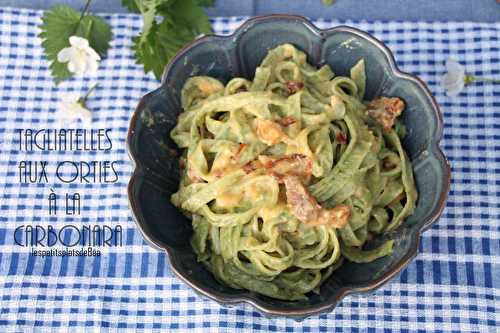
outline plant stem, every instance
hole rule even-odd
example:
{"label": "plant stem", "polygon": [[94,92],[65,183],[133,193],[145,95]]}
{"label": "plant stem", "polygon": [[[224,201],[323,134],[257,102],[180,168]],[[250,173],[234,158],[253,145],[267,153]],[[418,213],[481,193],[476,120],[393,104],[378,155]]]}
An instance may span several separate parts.
{"label": "plant stem", "polygon": [[79,19],[73,31],[73,35],[77,32],[79,27],[82,20],[85,16],[89,8],[92,1],[93,0],[87,0],[87,1],[82,11]]}
{"label": "plant stem", "polygon": [[500,79],[496,79],[481,77],[474,76],[470,75],[466,75],[465,80],[464,80],[466,85],[475,82],[483,82],[487,83],[500,84]]}
{"label": "plant stem", "polygon": [[485,78],[481,77],[475,77],[475,81],[482,82],[498,84],[500,84],[500,79]]}
{"label": "plant stem", "polygon": [[88,10],[92,0],[87,0],[87,1],[81,13],[81,15],[79,21],[80,22],[83,18]]}
{"label": "plant stem", "polygon": [[99,83],[95,83],[87,92],[84,96],[79,99],[78,102],[83,106],[85,106],[87,100],[93,91],[97,88],[98,84]]}

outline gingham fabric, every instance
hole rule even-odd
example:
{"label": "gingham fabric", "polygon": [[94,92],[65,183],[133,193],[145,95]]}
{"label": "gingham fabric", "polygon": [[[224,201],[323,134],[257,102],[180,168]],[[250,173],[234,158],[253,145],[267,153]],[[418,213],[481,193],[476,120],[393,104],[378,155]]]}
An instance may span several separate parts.
{"label": "gingham fabric", "polygon": [[[343,22],[324,20],[315,22],[321,29],[343,23],[371,32],[390,47],[401,69],[416,74],[426,82],[444,111],[445,130],[442,145],[452,166],[452,185],[447,206],[440,220],[423,235],[418,255],[402,273],[370,296],[348,296],[330,313],[311,317],[302,322],[284,318],[267,319],[248,305],[225,308],[198,295],[172,274],[165,254],[151,247],[144,241],[131,216],[127,201],[126,187],[132,167],[125,149],[125,140],[129,119],[140,97],[158,86],[158,82],[135,64],[131,50],[131,38],[140,31],[141,21],[137,15],[108,15],[104,18],[112,25],[114,37],[108,55],[95,76],[54,85],[37,36],[42,11],[0,9],[0,275],[0,332],[124,332],[179,331],[212,332],[256,331],[299,332],[497,332],[499,303],[500,167],[500,85],[480,84],[470,86],[457,98],[447,98],[439,84],[446,58],[452,56],[464,63],[469,74],[500,78],[500,24],[463,23]],[[101,85],[87,103],[93,114],[93,128],[112,128],[112,152],[20,152],[15,130],[19,128],[53,128],[60,98],[67,92],[84,93],[95,80]],[[120,224],[123,228],[123,246],[106,250],[101,257],[33,257],[26,249],[14,244],[14,228],[29,224],[51,225],[57,228],[67,224]],[[113,184],[19,184],[17,163],[22,160],[45,160],[53,163],[74,160],[118,160],[119,180]],[[72,190],[82,193],[82,217],[49,217],[46,198],[51,189],[57,192]],[[213,19],[214,31],[220,34],[229,34],[244,21],[243,17]]]}

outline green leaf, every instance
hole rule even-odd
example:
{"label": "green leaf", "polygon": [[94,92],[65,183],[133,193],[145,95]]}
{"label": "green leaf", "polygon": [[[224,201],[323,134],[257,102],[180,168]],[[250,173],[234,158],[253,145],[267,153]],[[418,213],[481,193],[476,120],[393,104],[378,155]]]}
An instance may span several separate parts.
{"label": "green leaf", "polygon": [[215,4],[215,0],[198,0],[196,1],[199,6],[206,7],[213,7]]}
{"label": "green leaf", "polygon": [[164,1],[160,0],[146,0],[142,1],[138,0],[142,3],[138,5],[143,17],[143,36],[147,36],[150,32],[153,25],[156,21],[156,16],[158,12],[158,6],[168,2],[168,0]]}
{"label": "green leaf", "polygon": [[69,46],[69,38],[73,33],[77,26],[79,18],[79,14],[70,7],[63,5],[59,5],[54,7],[51,11],[46,11],[42,19],[42,24],[40,27],[42,31],[38,36],[43,39],[42,46],[49,61],[51,61],[50,68],[56,83],[69,78],[72,74],[67,68],[66,64],[57,61],[57,55],[60,50],[68,46]]}
{"label": "green leaf", "polygon": [[51,62],[50,68],[56,84],[71,77],[72,73],[67,68],[67,64],[58,62],[57,55],[63,48],[70,46],[69,41],[69,37],[75,35],[89,39],[89,45],[99,53],[101,57],[104,57],[109,47],[109,43],[112,37],[110,25],[101,18],[93,15],[86,15],[80,23],[80,14],[70,7],[65,5],[57,5],[51,10],[45,12],[42,18],[41,32],[38,36],[43,39],[42,43],[47,59]]}
{"label": "green leaf", "polygon": [[137,13],[141,13],[140,12],[135,0],[121,0],[122,6],[126,7],[129,11]]}
{"label": "green leaf", "polygon": [[191,30],[195,37],[200,34],[208,33],[212,32],[211,26],[207,16],[203,11],[201,7],[198,5],[196,0],[176,0],[169,8],[169,13],[174,13],[167,18],[171,18],[174,24],[179,25],[185,26],[187,29]]}
{"label": "green leaf", "polygon": [[109,44],[112,38],[112,34],[110,25],[103,19],[97,16],[91,15],[86,15],[81,21],[75,34],[81,37],[88,39],[90,45],[101,57],[101,58],[105,56],[110,46]]}
{"label": "green leaf", "polygon": [[322,0],[322,2],[325,6],[329,6],[334,5],[332,4],[336,1],[334,0]]}
{"label": "green leaf", "polygon": [[164,20],[159,24],[155,22],[152,27],[149,34],[146,37],[141,35],[135,38],[133,47],[137,62],[144,65],[144,70],[146,73],[152,71],[157,79],[160,79],[162,73],[165,66],[169,61],[181,47],[193,39],[193,33],[184,27],[172,25],[168,20]]}
{"label": "green leaf", "polygon": [[201,33],[207,33],[212,32],[208,18],[203,11],[198,5],[196,0],[165,0],[167,1],[156,0],[157,4],[155,7],[157,13],[163,15],[163,20],[159,23],[155,20],[148,19],[148,24],[146,24],[146,17],[143,32],[138,37],[134,38],[134,43],[133,47],[137,62],[144,65],[144,70],[146,73],[152,71],[159,80],[165,66],[177,52],[181,48]]}
{"label": "green leaf", "polygon": [[[143,20],[143,39],[148,35],[152,27],[154,22],[156,22],[156,17],[161,9],[161,7],[167,6],[172,0],[137,0],[133,1],[129,0],[124,0],[121,2],[131,10],[142,14]],[[144,40],[140,41],[144,43]]]}

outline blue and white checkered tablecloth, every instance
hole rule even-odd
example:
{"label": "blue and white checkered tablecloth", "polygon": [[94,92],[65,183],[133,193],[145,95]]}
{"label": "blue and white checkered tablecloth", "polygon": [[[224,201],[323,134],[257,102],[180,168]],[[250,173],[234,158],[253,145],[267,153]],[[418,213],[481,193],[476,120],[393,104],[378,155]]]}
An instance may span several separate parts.
{"label": "blue and white checkered tablecloth", "polygon": [[[144,241],[133,220],[127,204],[126,187],[132,168],[124,146],[129,119],[140,97],[157,86],[158,82],[135,64],[130,48],[132,38],[140,30],[141,22],[137,15],[109,15],[104,18],[112,24],[114,36],[109,53],[94,78],[78,79],[54,86],[37,35],[41,11],[0,8],[0,332],[139,332],[162,331],[232,332],[240,330],[291,332],[409,332],[418,331],[441,332],[498,332],[500,303],[500,86],[478,84],[469,87],[457,98],[446,97],[438,81],[444,70],[443,60],[451,56],[460,60],[472,75],[500,77],[500,24],[460,23],[359,22],[317,21],[319,27],[324,28],[343,23],[368,31],[391,47],[401,69],[418,75],[426,82],[436,97],[444,112],[445,130],[442,144],[452,166],[453,177],[449,200],[442,219],[423,235],[418,256],[399,276],[370,296],[349,296],[331,313],[311,317],[300,323],[286,318],[267,319],[246,304],[229,309],[199,296],[172,274],[165,253],[155,250]],[[112,128],[113,151],[107,152],[20,152],[16,129],[23,128],[41,129],[55,127],[55,113],[62,95],[69,92],[83,93],[94,80],[101,84],[88,102],[93,114],[93,128]],[[14,228],[29,224],[51,225],[56,228],[68,224],[94,224],[121,225],[123,229],[123,246],[104,250],[101,257],[34,257],[26,249],[14,244]],[[18,163],[23,160],[45,160],[51,162],[78,160],[118,160],[119,181],[112,184],[19,184]],[[57,192],[78,191],[82,196],[82,217],[50,217],[46,199],[51,189]],[[246,19],[241,17],[215,18],[213,24],[216,33],[229,34]]]}

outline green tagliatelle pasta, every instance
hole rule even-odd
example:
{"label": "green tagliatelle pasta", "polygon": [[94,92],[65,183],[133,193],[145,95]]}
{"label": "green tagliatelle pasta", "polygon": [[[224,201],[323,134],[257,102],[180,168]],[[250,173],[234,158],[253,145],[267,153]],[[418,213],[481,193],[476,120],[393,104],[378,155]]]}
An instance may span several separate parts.
{"label": "green tagliatelle pasta", "polygon": [[191,216],[194,233],[191,243],[198,257],[220,282],[234,288],[244,288],[280,300],[302,300],[310,291],[319,292],[319,286],[346,260],[362,264],[392,253],[393,240],[389,240],[377,247],[366,248],[365,243],[376,235],[395,229],[413,212],[417,195],[410,163],[401,145],[400,136],[404,135],[404,126],[396,119],[405,107],[399,98],[380,97],[368,102],[363,101],[366,81],[364,60],[360,60],[351,70],[350,77],[336,76],[327,65],[317,69],[307,63],[305,54],[287,43],[270,51],[256,71],[253,81],[235,77],[225,85],[214,78],[201,76],[189,78],[182,91],[182,112],[170,137],[185,151],[181,158],[182,174],[179,190],[171,197],[172,203]]}

